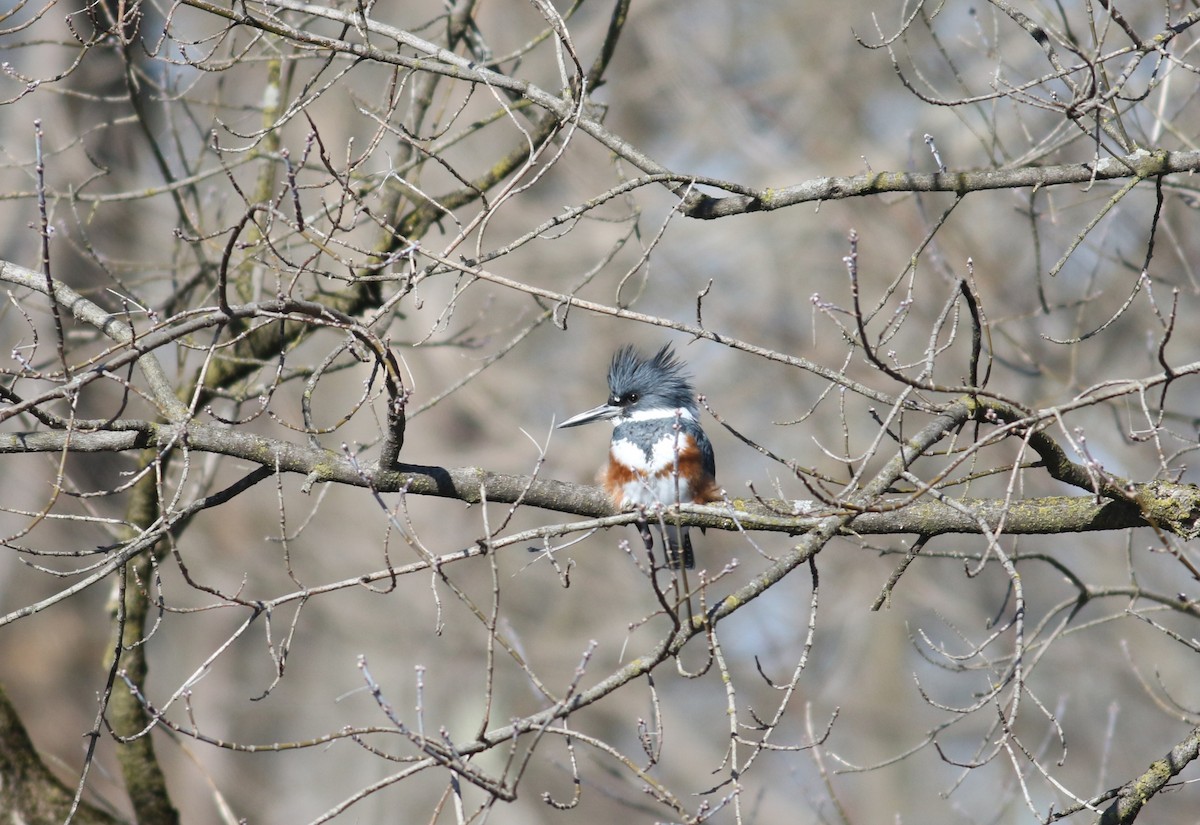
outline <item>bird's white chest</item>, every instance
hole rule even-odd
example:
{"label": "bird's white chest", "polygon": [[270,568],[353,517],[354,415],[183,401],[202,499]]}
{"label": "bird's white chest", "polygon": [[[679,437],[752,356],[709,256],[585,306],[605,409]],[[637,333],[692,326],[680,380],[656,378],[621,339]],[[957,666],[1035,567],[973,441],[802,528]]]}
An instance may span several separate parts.
{"label": "bird's white chest", "polygon": [[675,471],[678,465],[676,451],[682,448],[683,437],[674,431],[659,438],[653,445],[647,458],[647,453],[642,447],[627,439],[618,439],[611,443],[611,454],[613,459],[637,474],[622,485],[623,507],[647,506],[672,504],[678,501],[690,501],[692,497],[689,483],[686,478],[678,476]]}

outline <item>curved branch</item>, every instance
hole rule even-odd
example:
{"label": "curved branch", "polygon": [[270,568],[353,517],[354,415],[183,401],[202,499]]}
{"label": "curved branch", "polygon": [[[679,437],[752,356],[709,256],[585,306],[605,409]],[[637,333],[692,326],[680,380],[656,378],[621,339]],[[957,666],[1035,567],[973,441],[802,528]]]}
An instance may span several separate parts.
{"label": "curved branch", "polygon": [[[137,339],[133,327],[78,293],[58,279],[53,284],[53,301],[69,310],[76,319],[94,327],[110,339],[122,344],[131,344]],[[137,360],[138,366],[146,380],[162,413],[171,420],[180,421],[188,417],[189,410],[175,395],[172,385],[156,355],[150,351],[144,351]],[[46,279],[38,273],[4,260],[0,260],[0,280],[48,295]]]}

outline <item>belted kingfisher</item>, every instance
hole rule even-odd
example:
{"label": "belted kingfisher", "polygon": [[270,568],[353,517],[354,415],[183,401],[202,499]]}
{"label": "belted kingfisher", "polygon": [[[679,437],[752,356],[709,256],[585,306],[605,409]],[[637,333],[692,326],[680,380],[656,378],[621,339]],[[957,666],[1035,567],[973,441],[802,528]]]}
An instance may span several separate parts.
{"label": "belted kingfisher", "polygon": [[[624,346],[614,354],[608,372],[609,402],[565,420],[558,428],[571,427],[594,421],[611,420],[614,427],[607,466],[598,476],[615,507],[622,510],[668,506],[678,502],[706,503],[722,498],[715,479],[715,458],[712,446],[700,425],[697,401],[688,377],[668,343],[651,358],[643,357],[633,346]],[[672,567],[694,567],[694,557],[687,529],[666,524],[667,561]],[[644,522],[638,526],[649,550],[653,541]]]}

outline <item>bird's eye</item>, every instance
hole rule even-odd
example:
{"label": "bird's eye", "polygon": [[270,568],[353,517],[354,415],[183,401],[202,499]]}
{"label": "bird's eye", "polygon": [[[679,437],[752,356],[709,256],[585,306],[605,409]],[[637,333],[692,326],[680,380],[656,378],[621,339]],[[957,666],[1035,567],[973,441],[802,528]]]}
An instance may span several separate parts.
{"label": "bird's eye", "polygon": [[636,403],[640,397],[639,393],[635,392],[629,392],[626,397],[627,403]]}

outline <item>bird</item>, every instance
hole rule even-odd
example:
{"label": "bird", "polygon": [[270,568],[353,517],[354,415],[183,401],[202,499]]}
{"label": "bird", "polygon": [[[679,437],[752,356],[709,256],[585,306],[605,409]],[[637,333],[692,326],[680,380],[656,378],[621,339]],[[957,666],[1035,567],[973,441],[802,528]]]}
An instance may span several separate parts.
{"label": "bird", "polygon": [[[699,422],[697,399],[684,364],[678,360],[668,343],[648,358],[631,345],[620,347],[612,357],[607,376],[609,401],[565,420],[557,428],[568,428],[596,421],[610,421],[613,426],[608,462],[599,474],[599,480],[617,510],[651,509],[681,502],[706,503],[720,499],[713,448]],[[694,568],[694,554],[687,528],[666,524],[664,529],[667,561],[672,568]],[[649,551],[654,542],[647,524],[642,520],[638,528]]]}

